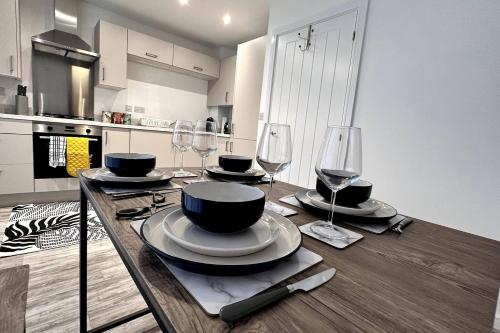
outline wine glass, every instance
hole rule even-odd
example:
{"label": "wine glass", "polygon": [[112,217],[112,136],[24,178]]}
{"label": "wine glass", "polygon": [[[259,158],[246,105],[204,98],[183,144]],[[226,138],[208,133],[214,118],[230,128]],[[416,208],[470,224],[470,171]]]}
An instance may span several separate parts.
{"label": "wine glass", "polygon": [[330,240],[344,240],[350,237],[347,234],[338,228],[333,223],[333,217],[336,195],[338,191],[348,186],[357,181],[360,177],[362,169],[362,157],[361,130],[360,128],[344,126],[332,126],[327,128],[317,160],[315,167],[315,171],[318,176],[332,191],[328,221],[318,221],[311,225],[311,231]]}
{"label": "wine glass", "polygon": [[191,148],[193,144],[193,125],[191,121],[181,120],[176,121],[176,122],[172,139],[172,142],[176,149],[180,152],[181,156],[181,160],[180,169],[176,173],[176,175],[181,176],[186,173],[183,168],[183,154]]}
{"label": "wine glass", "polygon": [[288,167],[291,163],[292,151],[291,135],[290,126],[286,124],[282,124],[266,123],[260,138],[256,159],[259,165],[269,174],[270,182],[270,188],[267,197],[266,208],[278,212],[281,210],[279,205],[275,204],[270,201],[274,176]]}
{"label": "wine glass", "polygon": [[217,150],[217,134],[216,123],[212,121],[205,121],[199,120],[196,124],[194,131],[193,146],[193,150],[201,156],[202,160],[202,170],[201,174],[200,179],[204,179],[205,163],[205,159],[212,154]]}

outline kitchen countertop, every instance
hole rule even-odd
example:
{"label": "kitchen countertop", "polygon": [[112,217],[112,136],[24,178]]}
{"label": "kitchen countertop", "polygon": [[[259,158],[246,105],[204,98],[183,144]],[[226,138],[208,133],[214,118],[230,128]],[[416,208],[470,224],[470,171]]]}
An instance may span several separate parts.
{"label": "kitchen countertop", "polygon": [[[62,123],[78,125],[101,126],[99,127],[118,128],[131,129],[153,131],[173,133],[173,129],[169,128],[155,127],[144,126],[138,125],[129,125],[106,123],[98,121],[88,120],[82,120],[61,118],[49,117],[33,115],[34,116],[0,113],[0,119],[13,119],[31,121],[37,121],[55,123]],[[218,133],[218,137],[230,138],[230,135]]]}

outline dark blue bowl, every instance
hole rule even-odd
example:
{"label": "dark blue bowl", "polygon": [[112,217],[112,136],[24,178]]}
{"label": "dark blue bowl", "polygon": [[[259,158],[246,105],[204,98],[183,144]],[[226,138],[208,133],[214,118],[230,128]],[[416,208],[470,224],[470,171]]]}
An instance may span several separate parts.
{"label": "dark blue bowl", "polygon": [[[336,204],[344,206],[354,206],[361,203],[366,201],[370,198],[372,190],[372,185],[370,182],[363,180],[358,180],[358,181],[345,188],[338,191],[336,197]],[[317,192],[322,196],[330,203],[332,193],[331,189],[321,180],[317,177],[316,188]]]}
{"label": "dark blue bowl", "polygon": [[153,170],[154,170],[156,163],[156,156],[148,154],[126,153],[112,153],[105,155],[105,166],[112,172],[119,176],[128,177],[140,177],[144,176]]}
{"label": "dark blue bowl", "polygon": [[235,172],[244,172],[250,169],[252,165],[252,158],[244,156],[232,155],[222,155],[218,157],[219,166],[225,170]]}
{"label": "dark blue bowl", "polygon": [[181,203],[184,214],[189,218],[191,222],[205,230],[218,233],[230,233],[240,231],[249,227],[259,220],[264,212],[265,200],[265,196],[264,192],[255,187],[234,183],[214,182],[192,183],[182,190]]}

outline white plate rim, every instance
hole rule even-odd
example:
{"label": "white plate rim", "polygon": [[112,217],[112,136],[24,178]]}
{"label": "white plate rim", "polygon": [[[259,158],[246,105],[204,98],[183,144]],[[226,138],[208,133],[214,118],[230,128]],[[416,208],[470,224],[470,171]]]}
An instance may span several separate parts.
{"label": "white plate rim", "polygon": [[[179,245],[191,251],[204,255],[223,257],[233,257],[251,254],[259,251],[265,248],[274,242],[279,235],[280,230],[279,227],[274,219],[270,219],[269,221],[262,221],[265,215],[257,222],[268,223],[270,229],[270,237],[265,242],[252,246],[237,248],[228,248],[205,246],[193,243],[181,238],[180,236],[176,235],[170,227],[167,221],[168,217],[179,212],[179,209],[171,212],[166,216],[164,218],[162,224],[163,230],[167,236]],[[178,220],[171,222],[174,223],[180,219],[176,219]]]}
{"label": "white plate rim", "polygon": [[209,172],[215,173],[221,175],[233,176],[244,177],[261,177],[265,176],[266,173],[262,170],[251,168],[253,169],[249,169],[256,172],[251,173],[241,172],[235,172],[223,170],[220,166],[213,165],[215,166],[210,166],[206,168],[206,171]]}
{"label": "white plate rim", "polygon": [[85,170],[81,173],[85,178],[91,181],[109,182],[130,183],[157,182],[155,181],[168,180],[173,177],[168,170],[154,169],[152,172],[156,171],[161,173],[161,175],[150,177],[145,176],[141,177],[126,177],[116,176],[109,177],[107,176],[103,177],[102,173],[106,171],[112,174],[113,173],[106,168],[96,168],[92,169]]}

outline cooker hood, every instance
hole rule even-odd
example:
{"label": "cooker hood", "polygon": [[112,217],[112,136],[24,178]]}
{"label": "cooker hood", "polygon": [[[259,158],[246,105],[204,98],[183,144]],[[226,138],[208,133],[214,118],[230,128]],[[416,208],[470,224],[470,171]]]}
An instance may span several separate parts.
{"label": "cooker hood", "polygon": [[86,62],[92,63],[99,58],[99,54],[94,51],[91,46],[81,39],[77,34],[77,0],[54,0],[54,17],[55,29],[42,33],[31,38],[33,49],[39,51],[58,55]]}

